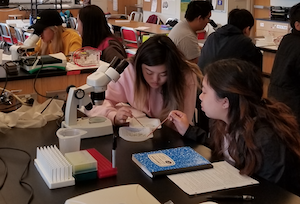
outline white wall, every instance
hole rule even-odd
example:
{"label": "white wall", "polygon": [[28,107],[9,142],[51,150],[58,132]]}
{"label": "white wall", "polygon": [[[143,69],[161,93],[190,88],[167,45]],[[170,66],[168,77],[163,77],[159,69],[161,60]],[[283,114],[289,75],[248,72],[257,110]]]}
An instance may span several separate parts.
{"label": "white wall", "polygon": [[[212,11],[212,17],[211,17],[215,22],[220,24],[223,25],[227,24],[228,13],[234,8],[244,8],[250,10],[250,12],[253,7],[253,0],[223,0],[226,9],[223,11],[215,11],[217,10]],[[160,13],[148,11],[143,11],[143,21],[146,22],[146,21],[150,15],[155,14],[159,16],[162,20],[164,22],[165,22],[167,18],[176,18],[181,20],[185,18],[184,17],[185,11],[181,12],[181,0],[166,0],[173,3],[172,12],[166,13]],[[212,2],[213,4],[218,1],[214,0]],[[164,0],[162,0],[163,3]],[[160,6],[162,5],[157,5]]]}
{"label": "white wall", "polygon": [[[218,24],[224,25],[227,24],[228,15],[231,10],[235,8],[246,9],[252,12],[253,4],[253,0],[223,0],[224,6],[225,9],[223,11],[217,10],[213,10],[212,13],[211,19],[215,21]],[[213,0],[212,3],[215,9],[215,6],[217,2],[216,0]]]}
{"label": "white wall", "polygon": [[[146,22],[149,16],[153,14],[154,14],[160,17],[163,22],[165,23],[168,18],[175,18],[180,19],[181,14],[180,10],[181,0],[162,0],[162,2],[167,1],[168,1],[169,5],[168,9],[163,10],[162,7],[161,9],[162,12],[160,13],[148,11],[143,11],[143,21]],[[163,6],[161,5],[157,5],[157,8]]]}
{"label": "white wall", "polygon": [[98,6],[102,9],[104,13],[108,12],[108,9],[107,0],[91,0],[91,3]]}
{"label": "white wall", "polygon": [[299,3],[299,0],[270,0],[270,5],[273,6],[278,6],[291,7],[296,4]]}

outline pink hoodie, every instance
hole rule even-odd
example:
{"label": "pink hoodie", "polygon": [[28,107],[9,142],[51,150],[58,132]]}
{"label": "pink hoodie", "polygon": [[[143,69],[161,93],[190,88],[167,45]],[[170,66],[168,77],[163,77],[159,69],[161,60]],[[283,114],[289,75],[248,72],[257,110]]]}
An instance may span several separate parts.
{"label": "pink hoodie", "polygon": [[[98,106],[94,106],[92,110],[84,112],[90,117],[97,116],[104,116],[108,118],[113,122],[117,111],[116,103],[117,104],[121,102],[130,104],[133,108],[138,109],[134,101],[134,94],[135,72],[134,67],[130,64],[124,71],[117,82],[109,82],[107,89],[105,99],[102,105]],[[197,81],[196,76],[192,71],[185,76],[188,83],[184,92],[185,93],[184,102],[184,108],[183,112],[187,114],[191,124],[193,117],[196,103]],[[140,111],[144,112],[147,116],[157,118],[161,118],[160,113],[162,109],[163,101],[162,94],[160,93],[160,89],[150,89],[150,93],[149,100],[147,100],[144,107]]]}

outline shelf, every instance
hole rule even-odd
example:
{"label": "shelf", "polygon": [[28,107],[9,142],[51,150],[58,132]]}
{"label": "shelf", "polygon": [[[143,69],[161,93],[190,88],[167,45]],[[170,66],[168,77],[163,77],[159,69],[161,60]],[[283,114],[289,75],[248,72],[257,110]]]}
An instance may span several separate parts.
{"label": "shelf", "polygon": [[[33,3],[34,0],[31,0],[31,16],[35,19],[36,19],[38,12],[38,6],[43,5],[55,5],[55,8],[56,10],[59,9],[62,11],[62,6],[63,0],[55,0],[55,3],[49,2],[41,3],[37,1],[39,0],[35,0],[35,3],[34,1]],[[60,5],[60,8],[58,8],[58,5]],[[35,10],[35,14],[34,12]]]}

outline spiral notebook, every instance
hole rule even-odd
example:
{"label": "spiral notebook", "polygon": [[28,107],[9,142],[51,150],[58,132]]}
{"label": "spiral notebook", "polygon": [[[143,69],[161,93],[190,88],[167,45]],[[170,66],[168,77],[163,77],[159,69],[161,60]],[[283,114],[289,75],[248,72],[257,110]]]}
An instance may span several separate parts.
{"label": "spiral notebook", "polygon": [[148,176],[152,178],[161,175],[165,175],[202,169],[212,168],[212,164],[205,158],[190,147],[177,147],[179,148],[174,148],[155,151],[148,152],[138,153],[132,155],[132,159]]}

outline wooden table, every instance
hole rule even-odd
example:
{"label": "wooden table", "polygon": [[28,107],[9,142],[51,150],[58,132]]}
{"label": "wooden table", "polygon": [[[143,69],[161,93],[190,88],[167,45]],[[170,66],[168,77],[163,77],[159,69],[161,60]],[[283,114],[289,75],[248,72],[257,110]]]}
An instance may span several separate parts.
{"label": "wooden table", "polygon": [[[41,95],[46,95],[47,92],[60,92],[64,91],[71,85],[78,87],[86,83],[87,76],[94,72],[97,69],[93,68],[78,70],[72,70],[68,71],[60,70],[42,70],[39,74],[35,73],[31,74],[21,68],[20,67],[19,71],[17,75],[9,75],[7,79],[7,85],[6,82],[6,73],[4,69],[0,66],[0,87],[4,87],[6,83],[6,89],[11,91],[16,90],[21,91],[16,94],[19,95],[23,95],[27,94],[31,95],[36,93],[36,89]],[[40,103],[44,102],[47,99],[39,95],[38,95],[36,100]]]}
{"label": "wooden table", "polygon": [[112,26],[119,27],[128,27],[133,28],[138,31],[140,31],[145,33],[154,34],[167,34],[171,31],[169,30],[165,30],[161,29],[161,25],[154,24],[141,22],[133,21],[122,20],[108,19],[108,24],[109,22]]}
{"label": "wooden table", "polygon": [[263,97],[266,98],[268,97],[268,89],[270,81],[270,77],[272,70],[278,46],[276,44],[275,46],[273,42],[265,42],[265,40],[257,40],[256,42],[256,46],[262,51],[263,55],[263,61],[262,68],[264,85],[263,86]]}

